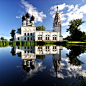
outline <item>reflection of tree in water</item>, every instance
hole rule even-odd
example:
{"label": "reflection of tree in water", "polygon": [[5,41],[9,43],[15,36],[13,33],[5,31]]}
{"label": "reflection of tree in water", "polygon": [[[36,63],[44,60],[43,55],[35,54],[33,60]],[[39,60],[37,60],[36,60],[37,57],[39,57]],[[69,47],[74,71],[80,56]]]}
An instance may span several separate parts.
{"label": "reflection of tree in water", "polygon": [[11,50],[12,56],[16,56],[14,48],[14,46]]}
{"label": "reflection of tree in water", "polygon": [[41,59],[43,60],[47,57],[44,55],[36,55],[36,59]]}
{"label": "reflection of tree in water", "polygon": [[77,57],[78,56],[82,53],[86,52],[85,51],[85,48],[84,48],[80,46],[70,46],[72,47],[68,47],[66,48],[71,50],[69,53],[69,54],[70,55],[66,54],[68,58],[69,57],[69,61],[70,59],[69,63],[74,65],[79,66],[82,64],[84,64],[84,63],[80,61]]}

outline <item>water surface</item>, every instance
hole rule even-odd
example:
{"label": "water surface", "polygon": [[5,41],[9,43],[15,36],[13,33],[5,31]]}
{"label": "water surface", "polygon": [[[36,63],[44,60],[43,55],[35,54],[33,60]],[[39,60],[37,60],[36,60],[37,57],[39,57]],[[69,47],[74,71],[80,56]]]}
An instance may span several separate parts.
{"label": "water surface", "polygon": [[77,46],[67,47],[58,46],[52,45],[54,46],[43,46],[25,47],[17,47],[19,46],[13,47],[9,47],[11,46],[5,47],[1,47],[0,50],[0,86],[56,86],[61,86],[62,81],[63,83],[67,82],[68,84],[73,83],[76,81],[76,76],[83,76],[85,79],[86,75],[86,54],[85,49],[86,48]]}

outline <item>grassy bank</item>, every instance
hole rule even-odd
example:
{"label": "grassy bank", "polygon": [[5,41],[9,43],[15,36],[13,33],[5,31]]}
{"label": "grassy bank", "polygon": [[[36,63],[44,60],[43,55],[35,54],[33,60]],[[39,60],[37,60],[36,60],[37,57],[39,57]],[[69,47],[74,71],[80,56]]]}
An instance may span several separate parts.
{"label": "grassy bank", "polygon": [[68,41],[68,43],[72,43],[79,44],[86,44],[86,42],[78,41]]}
{"label": "grassy bank", "polygon": [[17,46],[31,46],[44,45],[61,45],[70,44],[74,44],[83,45],[84,44],[85,46],[86,42],[76,41],[11,41],[13,42],[7,41],[0,41],[0,46],[10,46],[8,45]]}

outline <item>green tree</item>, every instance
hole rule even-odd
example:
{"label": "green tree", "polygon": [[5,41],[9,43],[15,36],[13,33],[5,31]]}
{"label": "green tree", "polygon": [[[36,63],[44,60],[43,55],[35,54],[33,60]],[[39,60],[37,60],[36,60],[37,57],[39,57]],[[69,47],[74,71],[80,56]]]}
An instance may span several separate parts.
{"label": "green tree", "polygon": [[36,30],[41,31],[45,31],[46,27],[43,25],[41,26],[36,26]]}
{"label": "green tree", "polygon": [[85,38],[85,33],[80,31],[80,30],[79,26],[85,22],[86,21],[82,21],[82,19],[78,19],[74,20],[68,23],[70,24],[68,25],[69,27],[66,32],[68,32],[69,31],[71,35],[70,36],[72,41],[81,41],[82,39],[82,42]]}
{"label": "green tree", "polygon": [[1,37],[1,40],[4,40],[4,37]]}
{"label": "green tree", "polygon": [[12,29],[11,33],[10,33],[13,40],[14,40],[15,30],[16,29]]}
{"label": "green tree", "polygon": [[[85,48],[80,46],[69,46],[65,48],[72,50],[68,52],[70,53],[65,55],[70,58],[68,59],[70,60],[69,63],[75,65],[76,66],[80,66],[81,64],[85,64],[77,58],[80,54],[85,52]],[[78,51],[78,52],[77,53],[77,51]]]}

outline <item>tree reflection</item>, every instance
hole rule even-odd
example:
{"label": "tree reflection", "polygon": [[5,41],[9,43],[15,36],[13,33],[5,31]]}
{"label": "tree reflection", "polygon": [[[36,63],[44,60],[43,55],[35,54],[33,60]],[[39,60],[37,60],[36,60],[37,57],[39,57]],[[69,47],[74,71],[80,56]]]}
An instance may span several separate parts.
{"label": "tree reflection", "polygon": [[12,56],[16,56],[14,48],[14,46],[11,50],[11,52]]}
{"label": "tree reflection", "polygon": [[36,55],[36,59],[41,59],[43,60],[47,57],[44,55]]}
{"label": "tree reflection", "polygon": [[81,64],[85,64],[77,58],[80,54],[85,52],[85,48],[84,48],[80,46],[71,46],[66,48],[72,50],[69,52],[70,53],[65,55],[70,58],[68,59],[70,60],[69,63],[72,64],[76,66],[80,66]]}

